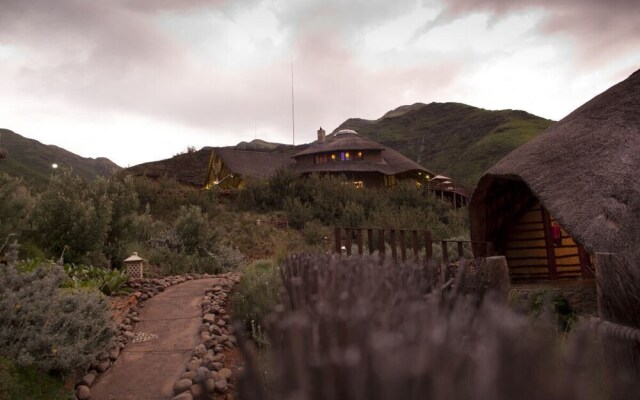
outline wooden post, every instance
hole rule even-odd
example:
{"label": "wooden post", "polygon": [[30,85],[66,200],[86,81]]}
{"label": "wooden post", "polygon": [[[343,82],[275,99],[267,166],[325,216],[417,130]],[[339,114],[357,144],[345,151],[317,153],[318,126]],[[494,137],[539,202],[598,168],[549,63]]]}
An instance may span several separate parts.
{"label": "wooden post", "polygon": [[[595,253],[596,262],[595,266],[596,270],[597,292],[599,315],[601,320],[623,325],[637,330],[640,326],[628,314],[640,308],[640,302],[637,296],[633,291],[637,286],[632,283],[620,280],[618,276],[628,276],[629,272],[625,273],[624,269],[637,267],[627,264],[628,260],[611,253]],[[627,375],[628,382],[640,382],[640,347],[637,342],[619,335],[606,335],[603,340],[605,360],[614,375]],[[625,306],[621,306],[620,300],[624,300]]]}
{"label": "wooden post", "polygon": [[413,247],[414,261],[417,262],[419,261],[419,250],[420,252],[418,237],[418,231],[416,230],[412,230],[412,243]]}
{"label": "wooden post", "polygon": [[345,228],[345,237],[346,235],[345,243],[347,256],[351,256],[352,237],[352,229],[350,228]]}
{"label": "wooden post", "polygon": [[378,249],[381,256],[385,254],[385,246],[384,229],[378,229]]}
{"label": "wooden post", "polygon": [[373,234],[373,230],[371,229],[367,229],[368,248],[370,256],[372,253],[373,255],[374,249]]}
{"label": "wooden post", "polygon": [[406,261],[406,257],[407,253],[405,237],[405,231],[400,229],[399,233],[400,245],[401,254],[401,258],[403,262]]}
{"label": "wooden post", "polygon": [[425,256],[428,261],[432,258],[433,254],[432,240],[431,233],[428,229],[424,231],[425,251]]}
{"label": "wooden post", "polygon": [[444,240],[442,240],[441,243],[442,254],[443,262],[448,263],[449,259],[448,255],[447,242]]}
{"label": "wooden post", "polygon": [[481,284],[488,292],[492,292],[498,301],[504,304],[507,304],[510,287],[509,271],[506,257],[502,256],[497,256],[495,257],[487,257],[481,265],[485,270],[485,274],[480,274],[483,278]]}
{"label": "wooden post", "polygon": [[493,256],[493,243],[489,241],[490,242],[486,242],[486,252],[485,257]]}
{"label": "wooden post", "polygon": [[363,255],[363,240],[362,229],[360,228],[356,228],[357,243],[358,253],[359,255]]}
{"label": "wooden post", "polygon": [[463,243],[462,241],[458,241],[457,244],[458,254],[458,258],[460,259],[464,258],[464,254]]}
{"label": "wooden post", "polygon": [[587,279],[594,278],[593,274],[589,267],[591,264],[589,255],[581,244],[577,244],[579,255],[582,277]]}
{"label": "wooden post", "polygon": [[340,227],[336,227],[334,231],[335,243],[335,251],[337,254],[341,254],[341,229]]}
{"label": "wooden post", "polygon": [[390,232],[391,237],[390,239],[390,243],[392,255],[393,262],[397,262],[397,257],[396,238],[396,233],[394,229],[391,229]]}

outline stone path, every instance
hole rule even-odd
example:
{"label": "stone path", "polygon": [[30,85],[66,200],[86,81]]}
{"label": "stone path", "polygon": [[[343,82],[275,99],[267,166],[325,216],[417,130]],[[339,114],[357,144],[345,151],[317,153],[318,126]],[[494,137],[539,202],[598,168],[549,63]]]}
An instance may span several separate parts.
{"label": "stone path", "polygon": [[167,400],[173,397],[172,385],[184,370],[185,366],[190,359],[193,349],[199,342],[199,328],[201,324],[201,301],[206,289],[218,282],[217,278],[188,281],[168,288],[163,292],[145,302],[145,306],[140,313],[140,320],[134,331],[144,341],[128,343],[113,366],[98,379],[91,389],[91,400]]}

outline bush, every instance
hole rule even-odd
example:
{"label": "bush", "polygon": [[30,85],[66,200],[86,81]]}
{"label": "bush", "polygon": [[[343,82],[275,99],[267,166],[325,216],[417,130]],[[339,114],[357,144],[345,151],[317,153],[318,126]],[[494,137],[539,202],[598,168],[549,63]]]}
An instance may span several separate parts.
{"label": "bush", "polygon": [[305,223],[304,227],[303,232],[304,239],[306,244],[325,250],[325,247],[331,234],[331,229],[322,225],[318,220],[312,220]]}
{"label": "bush", "polygon": [[93,362],[97,354],[106,348],[115,335],[115,328],[111,319],[110,305],[104,296],[93,290],[81,290],[59,289],[68,278],[62,267],[43,265],[32,272],[20,273],[11,265],[0,265],[0,354],[14,360],[21,366],[33,365],[45,371],[55,371],[66,373]]}
{"label": "bush", "polygon": [[71,170],[64,170],[52,177],[48,187],[39,197],[34,208],[32,222],[37,233],[36,237],[44,249],[59,257],[67,247],[65,254],[69,262],[84,262],[97,261],[108,262],[103,255],[105,243],[108,237],[109,227],[111,222],[112,204],[104,192],[97,187],[88,183],[78,176],[72,174]]}
{"label": "bush", "polygon": [[34,201],[27,187],[23,184],[21,180],[13,178],[3,173],[0,176],[0,248],[9,234],[19,235],[22,231],[27,222],[33,207]]}
{"label": "bush", "polygon": [[178,216],[174,224],[174,229],[180,244],[180,249],[188,253],[194,253],[201,248],[211,248],[214,240],[214,232],[210,227],[207,220],[207,214],[202,212],[199,206],[192,206],[181,206],[178,213]]}
{"label": "bush", "polygon": [[215,255],[214,255],[217,262],[219,268],[219,272],[227,272],[236,270],[242,266],[245,262],[245,256],[237,249],[226,245],[222,245],[217,248]]}
{"label": "bush", "polygon": [[252,263],[244,268],[241,279],[232,296],[231,303],[234,317],[242,321],[246,328],[251,331],[258,332],[262,330],[264,318],[272,311],[278,302],[281,286],[281,282],[278,270],[273,261],[269,260],[260,260]]}
{"label": "bush", "polygon": [[296,229],[302,229],[306,221],[308,221],[313,218],[313,211],[310,206],[302,203],[299,199],[295,198],[296,199],[286,199],[284,208],[287,215],[289,225]]}

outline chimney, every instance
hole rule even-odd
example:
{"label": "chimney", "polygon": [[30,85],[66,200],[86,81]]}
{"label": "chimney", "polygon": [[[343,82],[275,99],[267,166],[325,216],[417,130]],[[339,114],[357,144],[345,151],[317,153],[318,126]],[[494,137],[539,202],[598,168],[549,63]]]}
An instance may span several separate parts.
{"label": "chimney", "polygon": [[321,128],[317,131],[318,141],[318,142],[322,143],[325,142],[326,136],[326,132],[320,127]]}

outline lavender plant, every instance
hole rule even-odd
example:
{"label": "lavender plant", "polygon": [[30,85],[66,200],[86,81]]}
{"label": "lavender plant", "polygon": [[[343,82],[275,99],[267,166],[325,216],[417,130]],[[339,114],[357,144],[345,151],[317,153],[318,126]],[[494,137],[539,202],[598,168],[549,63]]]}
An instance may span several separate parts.
{"label": "lavender plant", "polygon": [[21,365],[34,365],[43,370],[67,373],[92,362],[98,353],[105,349],[115,335],[115,328],[111,319],[109,304],[105,297],[95,290],[82,290],[60,289],[60,286],[69,278],[61,266],[48,264],[43,265],[31,272],[21,273],[11,264],[0,264],[0,354],[15,361]]}

